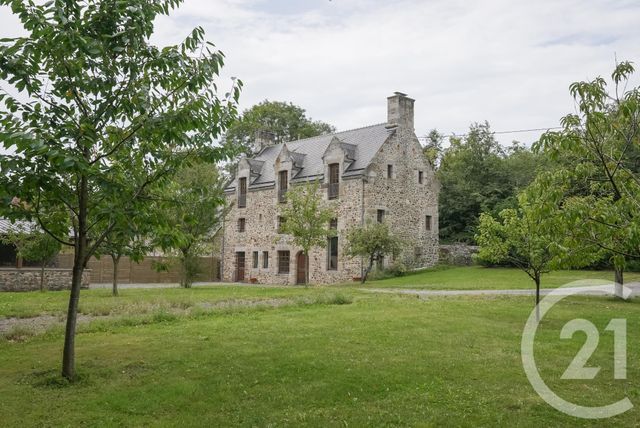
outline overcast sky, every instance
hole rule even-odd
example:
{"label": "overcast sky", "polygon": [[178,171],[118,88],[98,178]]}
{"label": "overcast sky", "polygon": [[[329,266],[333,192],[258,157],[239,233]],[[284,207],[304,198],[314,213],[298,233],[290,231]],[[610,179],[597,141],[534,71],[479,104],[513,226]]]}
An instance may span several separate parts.
{"label": "overcast sky", "polygon": [[[236,76],[245,83],[240,106],[246,108],[264,99],[290,101],[306,109],[310,117],[331,123],[342,130],[386,121],[386,97],[396,91],[405,92],[416,100],[416,133],[423,136],[433,127],[444,133],[464,133],[471,122],[488,120],[495,131],[556,127],[561,116],[574,110],[573,103],[568,93],[568,86],[572,81],[610,75],[616,58],[640,62],[640,0],[565,0],[543,1],[495,0],[466,1],[456,0],[188,0],[169,17],[158,18],[153,41],[160,45],[179,42],[197,25],[204,27],[208,39],[216,44],[227,56],[222,86],[229,85],[228,77]],[[6,8],[0,8],[0,35],[4,37],[19,32],[19,26]],[[536,140],[539,133],[500,135],[503,144],[517,139],[528,144]]]}

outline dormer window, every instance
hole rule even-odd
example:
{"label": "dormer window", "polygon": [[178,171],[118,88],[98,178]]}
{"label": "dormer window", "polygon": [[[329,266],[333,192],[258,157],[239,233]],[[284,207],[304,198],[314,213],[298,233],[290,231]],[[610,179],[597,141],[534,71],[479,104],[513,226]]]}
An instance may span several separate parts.
{"label": "dormer window", "polygon": [[238,193],[238,208],[245,208],[246,206],[247,184],[247,178],[243,177],[239,178]]}
{"label": "dormer window", "polygon": [[284,170],[279,172],[278,179],[278,200],[281,204],[286,202],[286,193],[288,189],[288,171]]}
{"label": "dormer window", "polygon": [[328,199],[337,199],[339,196],[339,164],[335,163],[329,165],[329,172],[328,195]]}

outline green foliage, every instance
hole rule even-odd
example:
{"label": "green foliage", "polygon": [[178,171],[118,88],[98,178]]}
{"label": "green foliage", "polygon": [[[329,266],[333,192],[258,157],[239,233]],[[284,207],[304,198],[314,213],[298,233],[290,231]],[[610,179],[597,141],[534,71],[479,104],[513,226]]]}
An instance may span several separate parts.
{"label": "green foliage", "polygon": [[[286,193],[287,204],[281,209],[280,215],[287,220],[282,224],[282,233],[291,235],[293,244],[301,248],[303,253],[307,256],[312,248],[326,245],[328,237],[334,236],[335,231],[330,228],[330,221],[336,217],[335,206],[331,204],[327,205],[323,200],[322,194],[319,190],[320,186],[318,180],[311,183],[294,186]],[[308,283],[309,270],[307,265],[306,272],[306,283]]]}
{"label": "green foliage", "polygon": [[40,262],[44,265],[50,261],[58,254],[61,249],[60,243],[44,232],[36,227],[22,226],[17,226],[6,234],[0,237],[0,242],[12,245],[16,248],[16,254],[24,260],[32,262]]}
{"label": "green foliage", "polygon": [[189,288],[200,271],[198,258],[210,249],[212,239],[214,234],[221,223],[225,210],[224,183],[219,174],[216,166],[208,163],[195,163],[179,171],[170,183],[163,188],[163,198],[158,204],[156,211],[160,224],[153,233],[154,242],[166,252],[175,252],[176,257],[182,268],[181,286]]}
{"label": "green foliage", "polygon": [[573,230],[574,246],[595,245],[611,257],[615,266],[621,270],[629,258],[640,258],[640,123],[640,87],[626,89],[635,69],[630,62],[623,62],[617,65],[611,77],[614,87],[610,90],[606,81],[600,77],[588,82],[575,82],[569,88],[577,106],[577,113],[568,115],[561,119],[562,130],[545,133],[541,138],[537,148],[550,156],[559,166],[546,178],[551,185],[558,183],[568,183],[569,189],[563,197],[563,218],[569,228]]}
{"label": "green foliage", "polygon": [[366,281],[368,275],[373,267],[374,262],[382,260],[385,256],[390,255],[396,257],[400,252],[402,248],[402,242],[390,232],[388,225],[384,223],[370,222],[365,225],[351,229],[347,236],[348,244],[346,254],[352,257],[361,257],[366,259],[368,263],[367,267],[362,278],[362,284]]}
{"label": "green foliage", "polygon": [[456,241],[473,243],[475,227],[478,223],[480,213],[487,212],[495,215],[505,208],[511,208],[517,206],[516,195],[534,178],[536,173],[544,164],[542,156],[532,153],[525,147],[516,142],[510,147],[505,149],[499,145],[490,129],[489,123],[472,124],[469,133],[463,138],[451,138],[451,144],[443,153],[437,175],[441,184],[439,207],[440,235],[441,239],[446,242]]}
{"label": "green foliage", "polygon": [[[71,1],[29,2],[0,0],[0,5],[9,5],[26,31],[26,36],[3,40],[0,50],[0,79],[9,83],[10,90],[0,89],[0,144],[14,153],[0,157],[0,185],[3,207],[12,206],[5,216],[35,218],[41,227],[60,242],[74,246],[75,253],[67,332],[63,362],[63,375],[71,380],[75,375],[73,354],[75,322],[82,272],[88,261],[115,228],[150,208],[155,198],[150,188],[158,189],[175,171],[195,158],[217,161],[228,157],[230,148],[211,146],[234,120],[241,82],[234,83],[229,93],[221,100],[215,82],[223,65],[224,55],[204,39],[203,28],[195,28],[180,44],[159,48],[149,43],[156,19],[180,5],[180,0],[133,0],[127,1],[111,0],[80,2]],[[69,223],[73,231],[73,241],[68,241]]]}
{"label": "green foliage", "polygon": [[335,132],[335,128],[331,125],[320,121],[314,121],[306,116],[304,109],[291,103],[266,100],[244,111],[241,118],[230,127],[225,135],[228,143],[248,154],[254,150],[253,144],[256,132],[261,131],[269,131],[277,143],[287,142],[329,133]]}
{"label": "green foliage", "polygon": [[423,153],[434,169],[439,166],[443,150],[444,136],[437,131],[436,129],[432,129],[427,136],[427,141],[423,149]]}

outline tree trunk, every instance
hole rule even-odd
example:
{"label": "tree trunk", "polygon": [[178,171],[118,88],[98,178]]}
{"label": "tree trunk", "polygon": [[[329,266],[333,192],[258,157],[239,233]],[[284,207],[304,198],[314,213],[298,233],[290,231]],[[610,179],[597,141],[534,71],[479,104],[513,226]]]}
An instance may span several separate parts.
{"label": "tree trunk", "polygon": [[623,275],[624,269],[625,268],[616,266],[615,268],[614,266],[614,274],[615,288],[614,292],[616,297],[619,298],[623,298],[624,294],[623,293],[623,288],[624,280]]}
{"label": "tree trunk", "polygon": [[363,276],[361,279],[361,284],[364,284],[366,280],[368,275],[372,268],[373,267],[374,259],[373,257],[370,257],[369,264],[365,271],[364,272]]}
{"label": "tree trunk", "polygon": [[[78,223],[75,236],[74,247],[74,263],[72,273],[72,281],[66,321],[62,368],[62,376],[70,381],[74,381],[76,376],[75,367],[75,337],[78,305],[83,273],[88,259],[87,254],[88,250],[87,245],[88,191],[88,181],[86,176],[79,177],[78,208]],[[88,149],[84,148],[85,158],[89,156]]]}
{"label": "tree trunk", "polygon": [[45,270],[46,260],[43,260],[41,265],[40,280],[40,291],[43,292],[44,290],[44,280]]}
{"label": "tree trunk", "polygon": [[539,306],[540,300],[540,275],[536,274],[534,279],[536,286],[536,308],[535,306],[536,312],[536,321],[539,322],[540,320],[540,310]]}
{"label": "tree trunk", "polygon": [[120,257],[122,256],[118,255],[118,256],[111,255],[113,264],[113,269],[112,288],[112,292],[113,296],[117,296],[119,295],[118,290],[118,272]]}
{"label": "tree trunk", "polygon": [[66,378],[71,381],[75,380],[75,338],[77,311],[82,279],[84,268],[83,264],[78,262],[79,257],[75,257],[72,278],[71,289],[66,321],[62,375]]}

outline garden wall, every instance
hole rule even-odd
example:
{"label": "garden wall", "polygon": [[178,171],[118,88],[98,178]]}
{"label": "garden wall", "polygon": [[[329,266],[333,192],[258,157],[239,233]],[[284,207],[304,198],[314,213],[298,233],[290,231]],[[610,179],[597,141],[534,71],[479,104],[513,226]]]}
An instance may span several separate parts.
{"label": "garden wall", "polygon": [[[41,271],[40,268],[0,268],[0,291],[33,291],[40,290]],[[44,272],[44,290],[61,290],[70,289],[72,274],[72,269],[60,269],[46,268]],[[82,282],[82,288],[88,288],[89,285],[90,271],[85,270]]]}
{"label": "garden wall", "polygon": [[441,244],[439,252],[439,260],[441,264],[444,264],[458,266],[466,266],[474,264],[473,255],[477,253],[480,247],[466,244],[458,244]]}

